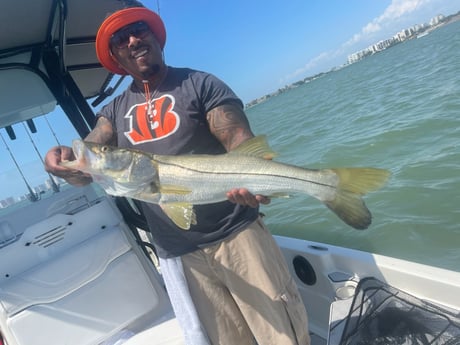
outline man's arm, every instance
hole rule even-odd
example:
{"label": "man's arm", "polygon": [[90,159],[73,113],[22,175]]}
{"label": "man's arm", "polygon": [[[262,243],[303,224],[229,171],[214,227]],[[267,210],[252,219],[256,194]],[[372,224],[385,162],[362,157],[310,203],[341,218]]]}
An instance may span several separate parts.
{"label": "man's arm", "polygon": [[248,120],[243,109],[239,105],[230,103],[215,108],[207,113],[207,121],[208,121],[211,133],[220,141],[227,151],[231,151],[232,150],[245,141],[255,136],[254,135],[251,130]]}
{"label": "man's arm", "polygon": [[[55,146],[48,151],[45,157],[45,170],[50,173],[56,176],[64,179],[69,183],[73,185],[80,186],[86,185],[92,182],[92,178],[78,170],[70,169],[59,165],[60,162],[67,160],[74,160],[75,158],[71,148],[66,146]],[[95,127],[84,140],[102,144],[116,144],[116,137],[111,124],[109,120],[103,117],[99,117]]]}
{"label": "man's arm", "polygon": [[110,121],[104,116],[99,117],[93,130],[88,134],[84,140],[87,141],[97,143],[99,144],[116,145],[116,133],[114,133],[112,125]]}
{"label": "man's arm", "polygon": [[[230,103],[225,105],[219,106],[213,109],[207,113],[207,119],[211,132],[222,144],[228,152],[234,149],[242,143],[254,136],[250,128],[249,122],[242,108],[237,104]],[[261,195],[253,195],[245,188],[235,188],[226,193],[229,201],[243,205],[252,207],[256,207],[260,204],[268,204],[270,199]]]}

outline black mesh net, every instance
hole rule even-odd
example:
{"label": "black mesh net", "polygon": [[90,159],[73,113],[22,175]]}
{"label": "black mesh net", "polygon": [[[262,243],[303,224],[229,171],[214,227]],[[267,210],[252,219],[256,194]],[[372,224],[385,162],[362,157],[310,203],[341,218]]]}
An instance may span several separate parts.
{"label": "black mesh net", "polygon": [[456,312],[419,299],[373,278],[366,278],[359,283],[345,326],[340,345],[362,345],[366,344],[379,345],[423,345],[427,344],[434,345],[460,345],[460,313]]}

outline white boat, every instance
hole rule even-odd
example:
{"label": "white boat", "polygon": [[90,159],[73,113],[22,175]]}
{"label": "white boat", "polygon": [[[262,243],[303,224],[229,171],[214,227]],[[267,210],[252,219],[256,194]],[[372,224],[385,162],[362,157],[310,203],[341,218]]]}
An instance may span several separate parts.
{"label": "white boat", "polygon": [[429,31],[425,31],[421,33],[416,35],[417,38],[421,38],[428,35],[429,33]]}
{"label": "white boat", "polygon": [[[99,345],[121,344],[134,345],[185,344],[162,281],[161,272],[151,259],[153,255],[140,237],[142,220],[126,200],[110,198],[93,185],[79,188],[61,185],[60,191],[42,196],[41,200],[28,202],[0,211],[0,344],[15,345]],[[275,236],[286,258],[308,312],[313,345],[326,344],[460,344],[460,273],[379,255],[304,240]],[[109,93],[107,88],[113,77],[99,65],[94,52],[95,32],[106,15],[123,6],[119,0],[16,0],[1,3],[0,20],[4,29],[0,31],[0,128],[14,138],[14,123],[27,122],[60,106],[80,135],[85,137],[95,114],[87,101],[99,100]]]}

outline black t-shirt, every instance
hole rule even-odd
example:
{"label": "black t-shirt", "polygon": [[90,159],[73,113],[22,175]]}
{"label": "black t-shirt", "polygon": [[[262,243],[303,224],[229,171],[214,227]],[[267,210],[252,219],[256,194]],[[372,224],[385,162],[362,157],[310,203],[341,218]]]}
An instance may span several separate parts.
{"label": "black t-shirt", "polygon": [[[210,132],[206,118],[206,113],[218,106],[229,103],[235,103],[243,107],[242,102],[227,85],[211,74],[184,68],[169,67],[166,78],[151,97],[152,101],[149,109],[145,94],[132,83],[128,89],[101,110],[98,115],[108,118],[117,134],[117,146],[125,148],[133,148],[161,155],[194,154],[222,154],[226,150]],[[189,230],[181,230],[167,217],[158,205],[147,203],[141,203],[159,255],[164,258],[179,256],[218,242],[229,235],[242,229],[257,218],[258,209],[237,205],[225,201],[219,203],[193,206],[198,220]]]}

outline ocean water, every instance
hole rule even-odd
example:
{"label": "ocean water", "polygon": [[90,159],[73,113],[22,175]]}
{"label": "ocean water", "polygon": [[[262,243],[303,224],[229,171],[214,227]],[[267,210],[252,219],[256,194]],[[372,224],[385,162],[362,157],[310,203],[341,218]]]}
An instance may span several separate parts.
{"label": "ocean water", "polygon": [[328,209],[315,199],[299,195],[288,199],[273,199],[271,204],[262,208],[272,233],[348,247],[460,271],[460,22],[454,22],[438,29],[423,37],[405,42],[270,99],[246,110],[255,134],[266,134],[273,149],[279,153],[277,160],[311,168],[320,168],[346,166],[370,166],[388,169],[392,175],[385,187],[366,196],[365,201],[373,215],[373,223],[367,230],[359,231],[345,225]]}

